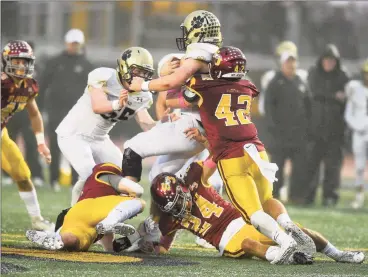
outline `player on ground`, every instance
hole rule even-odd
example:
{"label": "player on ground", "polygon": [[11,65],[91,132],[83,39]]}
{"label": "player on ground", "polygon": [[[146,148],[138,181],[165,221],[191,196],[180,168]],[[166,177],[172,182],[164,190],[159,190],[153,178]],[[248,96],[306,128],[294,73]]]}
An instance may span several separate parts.
{"label": "player on ground", "polygon": [[[110,131],[118,121],[127,120],[134,117],[143,130],[148,130],[157,124],[146,110],[152,105],[152,96],[150,92],[146,92],[128,93],[128,87],[131,81],[134,76],[139,76],[146,80],[150,80],[154,72],[153,67],[153,60],[151,55],[146,49],[139,47],[130,47],[119,56],[117,69],[107,68],[98,68],[89,73],[87,84],[84,93],[60,124],[56,130],[58,137],[58,144],[63,154],[77,172],[79,176],[79,180],[74,186],[72,194],[72,205],[76,202],[83,188],[84,182],[91,173],[91,169],[98,163],[111,162],[114,164],[120,164],[122,159],[122,153],[118,148],[111,140],[109,136]],[[124,180],[129,183],[129,179]]]}
{"label": "player on ground", "polygon": [[358,190],[354,201],[351,205],[355,208],[360,208],[364,206],[364,172],[366,167],[368,146],[368,58],[363,64],[361,69],[362,81],[357,80],[353,80],[348,83],[345,90],[348,96],[348,99],[345,111],[345,119],[348,125],[353,130],[352,143],[352,147],[354,155],[356,174],[355,184]]}
{"label": "player on ground", "polygon": [[[149,243],[142,244],[143,250],[149,252],[155,250],[156,253],[165,253],[170,249],[177,230],[184,229],[203,238],[215,246],[221,255],[230,257],[255,256],[275,264],[310,263],[312,259],[307,255],[297,254],[286,260],[276,262],[277,253],[281,251],[274,242],[259,232],[251,225],[246,223],[239,212],[228,202],[223,199],[212,187],[207,186],[202,181],[206,169],[201,162],[191,164],[183,180],[169,173],[160,174],[154,180],[151,187],[151,193],[155,202],[164,213],[159,220],[159,225],[162,235],[158,246],[153,249],[153,244]],[[323,253],[338,262],[361,263],[366,259],[362,252],[342,251],[335,247],[319,233],[302,227],[304,233],[312,238],[316,245],[317,251]],[[292,236],[297,235],[292,232]]]}
{"label": "player on ground", "polygon": [[29,240],[44,248],[51,250],[56,250],[65,249],[71,251],[87,251],[93,243],[100,239],[106,251],[112,251],[113,247],[112,243],[113,239],[112,233],[117,233],[128,236],[136,232],[133,226],[122,223],[126,220],[135,216],[143,211],[145,205],[144,201],[138,198],[143,194],[143,188],[139,186],[125,182],[120,168],[115,165],[108,163],[95,165],[92,173],[87,179],[81,195],[74,206],[62,212],[58,217],[55,230],[56,232],[43,232],[32,230],[27,231],[26,235]]}
{"label": "player on ground", "polygon": [[35,99],[39,91],[38,85],[36,81],[33,77],[35,57],[32,49],[27,42],[19,40],[10,41],[3,49],[2,54],[1,93],[1,140],[2,169],[10,175],[17,184],[20,196],[24,202],[31,219],[33,228],[39,230],[48,230],[53,228],[53,224],[44,219],[41,215],[39,204],[35,188],[31,180],[31,172],[15,142],[10,139],[8,132],[5,126],[15,112],[19,112],[26,108],[28,112],[32,128],[35,134],[38,146],[37,149],[41,156],[49,163],[51,162],[51,155],[49,150],[45,143],[43,121]]}
{"label": "player on ground", "polygon": [[[284,259],[297,248],[296,242],[279,229],[277,222],[288,232],[293,231],[301,236],[297,238],[297,243],[303,246],[309,254],[315,251],[314,243],[291,221],[284,206],[278,201],[272,197],[272,184],[275,180],[275,174],[277,170],[277,165],[269,163],[263,144],[258,138],[256,126],[250,120],[250,111],[252,99],[259,94],[256,88],[250,81],[240,79],[246,74],[246,60],[243,53],[235,47],[222,47],[216,52],[210,65],[210,76],[204,75],[193,77],[183,94],[185,105],[198,105],[203,124],[209,144],[210,151],[223,179],[227,193],[235,207],[239,210],[246,222],[251,222],[260,232],[276,241],[286,253],[281,259]],[[178,100],[167,101],[168,107],[177,107]]]}
{"label": "player on ground", "polygon": [[[265,97],[266,97],[265,93],[270,82],[275,76],[277,70],[270,70],[268,71],[262,75],[261,80],[261,90],[262,92],[259,97],[258,102],[258,107],[260,114],[264,116],[265,114]],[[280,66],[280,59],[281,55],[285,52],[292,53],[294,57],[298,57],[298,51],[297,47],[293,42],[289,41],[283,41],[276,47],[275,54],[278,67]],[[296,74],[301,78],[304,83],[307,83],[307,79],[308,73],[306,70],[302,69],[297,69]]]}

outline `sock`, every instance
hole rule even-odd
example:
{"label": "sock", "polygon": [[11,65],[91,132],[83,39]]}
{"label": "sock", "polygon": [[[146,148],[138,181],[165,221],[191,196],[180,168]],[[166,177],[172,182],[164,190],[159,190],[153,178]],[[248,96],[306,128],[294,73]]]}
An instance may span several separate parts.
{"label": "sock", "polygon": [[287,241],[293,238],[288,236],[285,232],[280,229],[279,226],[275,220],[270,216],[263,211],[261,210],[260,210],[254,213],[253,213],[251,217],[250,217],[252,225],[263,234],[268,237],[270,238],[280,245],[286,241]]}
{"label": "sock", "polygon": [[117,223],[121,223],[130,218],[138,214],[142,209],[142,203],[139,199],[135,199],[133,200],[129,200],[121,202],[111,211],[105,219],[100,222],[102,224],[106,226],[111,226]]}
{"label": "sock", "polygon": [[85,180],[78,180],[75,184],[72,190],[71,202],[71,206],[74,206],[77,202],[83,189],[85,182]]}
{"label": "sock", "polygon": [[36,190],[34,189],[31,191],[25,192],[19,191],[20,198],[23,200],[26,206],[28,212],[31,217],[41,217],[41,215],[39,203],[37,197]]}
{"label": "sock", "polygon": [[280,249],[279,247],[275,246],[270,246],[267,250],[265,256],[265,257],[269,262],[273,261],[276,257]]}
{"label": "sock", "polygon": [[344,251],[339,250],[333,245],[329,242],[328,242],[326,246],[321,252],[322,253],[331,258],[335,260],[339,259],[341,256],[343,252]]}
{"label": "sock", "polygon": [[292,224],[292,221],[287,213],[283,213],[281,214],[277,217],[277,221],[279,225],[283,228],[284,228],[288,225],[287,224],[291,222]]}

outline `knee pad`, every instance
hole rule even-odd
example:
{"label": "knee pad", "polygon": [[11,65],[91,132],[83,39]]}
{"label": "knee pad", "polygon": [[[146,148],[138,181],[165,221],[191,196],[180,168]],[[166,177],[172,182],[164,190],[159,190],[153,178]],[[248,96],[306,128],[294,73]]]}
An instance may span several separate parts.
{"label": "knee pad", "polygon": [[141,180],[142,168],[142,160],[141,156],[137,154],[137,153],[130,148],[128,148],[124,150],[122,165],[122,173],[123,177],[130,176],[136,178],[138,182]]}

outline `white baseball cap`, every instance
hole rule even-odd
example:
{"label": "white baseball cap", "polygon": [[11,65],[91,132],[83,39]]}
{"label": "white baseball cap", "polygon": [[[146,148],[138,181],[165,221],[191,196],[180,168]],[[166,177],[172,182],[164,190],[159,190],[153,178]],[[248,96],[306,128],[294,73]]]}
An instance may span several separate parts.
{"label": "white baseball cap", "polygon": [[295,60],[297,59],[297,55],[293,52],[292,51],[286,52],[288,51],[284,52],[280,55],[280,63],[282,64],[288,60],[290,58],[294,58]]}
{"label": "white baseball cap", "polygon": [[84,34],[80,29],[72,29],[68,31],[65,36],[65,42],[67,43],[71,43],[76,42],[82,44],[84,44],[85,41]]}

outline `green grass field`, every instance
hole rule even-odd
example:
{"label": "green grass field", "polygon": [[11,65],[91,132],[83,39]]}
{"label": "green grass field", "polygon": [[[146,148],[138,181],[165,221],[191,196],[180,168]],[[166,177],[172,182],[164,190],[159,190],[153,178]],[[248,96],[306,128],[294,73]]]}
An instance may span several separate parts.
{"label": "green grass field", "polygon": [[[91,253],[74,255],[63,252],[53,252],[37,250],[29,243],[24,235],[30,224],[24,205],[21,201],[15,186],[2,188],[1,202],[2,210],[1,230],[2,234],[2,253],[1,262],[5,265],[20,266],[23,271],[7,273],[7,276],[105,276],[223,276],[280,276],[284,277],[293,276],[368,276],[368,261],[361,265],[339,264],[319,254],[315,257],[315,264],[308,266],[274,266],[260,260],[236,259],[218,257],[217,251],[199,248],[194,243],[194,236],[186,232],[181,232],[169,255],[158,257],[140,254],[134,255],[134,259],[129,256],[115,256],[103,254],[101,246],[94,246],[92,250],[101,254]],[[342,199],[337,208],[326,208],[319,206],[312,208],[301,208],[289,206],[288,209],[293,219],[310,228],[320,231],[335,245],[344,249],[358,249],[368,254],[368,207],[360,211],[350,210],[349,204],[353,198],[353,191],[342,191]],[[64,188],[57,194],[47,187],[38,188],[39,198],[44,217],[55,221],[58,213],[64,208],[68,206],[70,195],[70,188]],[[144,213],[138,217],[131,220],[131,224],[136,224],[147,216],[148,208]],[[147,192],[144,197],[147,201]],[[68,259],[73,261],[64,261]]]}

